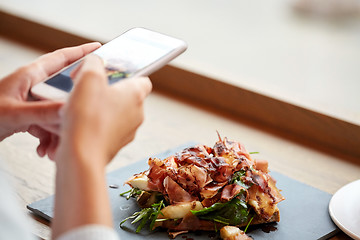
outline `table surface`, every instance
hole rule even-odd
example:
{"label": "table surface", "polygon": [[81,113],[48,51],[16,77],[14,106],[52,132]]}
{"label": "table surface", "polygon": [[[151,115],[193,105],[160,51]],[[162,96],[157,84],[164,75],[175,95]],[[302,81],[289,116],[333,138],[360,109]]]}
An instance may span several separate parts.
{"label": "table surface", "polygon": [[[300,181],[332,194],[343,185],[360,178],[360,166],[358,162],[345,159],[312,149],[272,134],[258,127],[228,117],[212,110],[202,108],[190,102],[185,102],[171,96],[153,92],[148,98],[145,105],[145,121],[139,129],[135,140],[120,151],[116,157],[109,165],[107,170],[110,171],[187,142],[193,141],[211,145],[217,140],[216,129],[223,136],[240,141],[246,146],[248,150],[260,152],[259,157],[269,160],[270,168]],[[54,194],[54,176],[55,172],[54,163],[45,158],[39,158],[35,152],[38,141],[28,134],[22,133],[13,136],[0,143],[0,154],[6,161],[7,165],[6,170],[16,190],[16,194],[24,211],[28,213],[25,207],[28,204]],[[10,41],[4,38],[0,38],[0,76],[4,76],[20,66],[32,60],[44,52]],[[51,230],[48,225],[38,220],[32,219],[32,227],[34,234],[44,239],[50,239]],[[342,233],[332,239],[350,239]]]}

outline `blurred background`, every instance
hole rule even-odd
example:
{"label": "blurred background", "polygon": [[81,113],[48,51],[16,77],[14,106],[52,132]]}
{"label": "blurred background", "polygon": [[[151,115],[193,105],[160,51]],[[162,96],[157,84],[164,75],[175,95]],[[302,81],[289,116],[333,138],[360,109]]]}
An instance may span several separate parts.
{"label": "blurred background", "polygon": [[172,65],[212,78],[239,86],[292,103],[356,124],[360,124],[360,96],[357,92],[360,88],[360,69],[358,65],[360,61],[360,0],[294,0],[252,1],[238,0],[218,1],[220,0],[175,1],[161,0],[149,1],[145,0],[125,1],[114,0],[90,1],[81,0],[75,1],[65,0],[59,1],[27,0],[0,0],[0,9],[49,26],[91,39],[106,42],[130,28],[140,26],[166,33],[183,39],[188,42],[189,48],[186,53],[174,61]]}

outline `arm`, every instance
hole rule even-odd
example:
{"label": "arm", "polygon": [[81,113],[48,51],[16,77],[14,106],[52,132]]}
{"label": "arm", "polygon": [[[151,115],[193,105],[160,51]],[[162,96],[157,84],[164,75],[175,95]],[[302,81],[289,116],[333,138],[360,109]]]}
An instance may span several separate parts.
{"label": "arm", "polygon": [[89,56],[77,72],[74,81],[74,88],[71,95],[62,112],[62,121],[60,127],[60,141],[55,158],[57,167],[55,209],[53,228],[53,239],[72,229],[89,224],[97,224],[112,227],[112,220],[105,178],[105,166],[114,156],[118,150],[134,138],[136,130],[143,120],[143,101],[151,89],[151,84],[148,78],[143,78],[120,81],[111,87],[107,84],[107,80],[101,60],[94,56]]}

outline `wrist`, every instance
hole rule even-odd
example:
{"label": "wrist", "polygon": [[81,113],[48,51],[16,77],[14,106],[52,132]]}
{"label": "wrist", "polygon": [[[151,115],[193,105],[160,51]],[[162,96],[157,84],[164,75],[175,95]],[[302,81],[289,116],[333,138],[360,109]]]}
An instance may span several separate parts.
{"label": "wrist", "polygon": [[54,235],[57,236],[62,232],[66,232],[72,228],[88,224],[100,224],[112,227],[111,215],[105,177],[105,165],[98,164],[100,156],[90,156],[82,152],[64,151],[64,149],[57,155],[56,192],[54,226]]}
{"label": "wrist", "polygon": [[102,170],[103,171],[106,165],[109,161],[107,154],[102,151],[102,146],[93,146],[89,144],[84,144],[84,142],[78,141],[62,141],[60,144],[55,158],[57,167],[62,167],[81,170],[86,169]]}

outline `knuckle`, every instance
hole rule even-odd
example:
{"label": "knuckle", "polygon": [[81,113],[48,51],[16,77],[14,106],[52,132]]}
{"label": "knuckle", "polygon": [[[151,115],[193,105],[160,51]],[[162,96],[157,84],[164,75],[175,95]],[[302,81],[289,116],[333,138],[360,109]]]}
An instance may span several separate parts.
{"label": "knuckle", "polygon": [[44,77],[42,74],[43,73],[38,63],[37,62],[33,62],[33,63],[28,64],[21,67],[16,71],[16,73],[19,77],[23,78],[30,83],[33,83],[37,81],[37,79],[40,79]]}
{"label": "knuckle", "polygon": [[100,73],[96,71],[91,69],[87,69],[87,70],[82,71],[82,78],[93,79],[97,79],[102,77],[102,73],[101,75]]}
{"label": "knuckle", "polygon": [[61,59],[63,63],[63,67],[64,67],[72,63],[74,61],[72,61],[68,58],[66,57],[65,53],[67,50],[68,52],[70,48],[61,48],[63,49],[58,49],[52,52],[54,53],[51,53],[55,56],[57,56],[57,58],[61,58]]}
{"label": "knuckle", "polygon": [[31,75],[33,71],[34,63],[33,63],[31,64],[30,64],[20,67],[17,71],[18,74],[20,74],[20,76],[29,76]]}
{"label": "knuckle", "polygon": [[129,138],[130,141],[129,142],[133,141],[135,138],[135,133],[132,133],[130,136],[130,140]]}
{"label": "knuckle", "polygon": [[143,110],[141,110],[139,118],[139,126],[144,122],[145,118]]}
{"label": "knuckle", "polygon": [[140,112],[137,117],[136,120],[135,122],[134,120],[134,127],[135,131],[143,124],[144,120],[145,120],[143,111],[140,111]]}
{"label": "knuckle", "polygon": [[139,117],[135,123],[134,125],[135,129],[138,129],[143,123],[144,122],[144,118],[143,117]]}
{"label": "knuckle", "polygon": [[134,95],[138,103],[141,104],[143,103],[145,99],[147,94],[146,93],[144,89],[141,84],[136,84],[135,88],[134,89]]}

